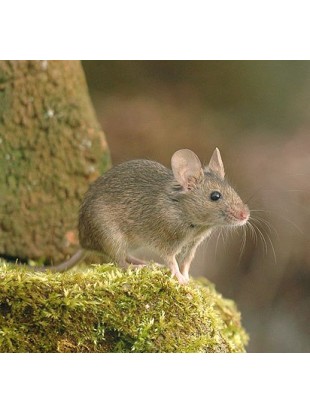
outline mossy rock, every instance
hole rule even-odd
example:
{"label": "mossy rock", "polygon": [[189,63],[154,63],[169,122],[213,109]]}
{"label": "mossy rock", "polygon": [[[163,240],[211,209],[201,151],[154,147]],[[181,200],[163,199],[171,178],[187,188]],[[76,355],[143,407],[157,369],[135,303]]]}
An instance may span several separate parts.
{"label": "mossy rock", "polygon": [[121,270],[111,264],[93,266],[64,273],[35,273],[28,269],[1,262],[0,267],[0,352],[244,352],[248,337],[240,323],[240,314],[231,300],[224,299],[209,282],[193,280],[186,286],[180,284],[164,269],[154,265],[138,269]]}

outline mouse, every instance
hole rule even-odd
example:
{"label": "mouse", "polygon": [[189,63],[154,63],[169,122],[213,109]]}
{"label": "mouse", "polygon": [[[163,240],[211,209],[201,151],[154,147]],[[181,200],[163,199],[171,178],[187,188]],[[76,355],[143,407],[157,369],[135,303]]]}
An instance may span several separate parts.
{"label": "mouse", "polygon": [[145,265],[145,262],[129,255],[128,251],[145,245],[157,252],[171,272],[181,284],[187,284],[189,280],[189,270],[197,249],[203,240],[210,236],[213,230],[220,227],[238,227],[246,224],[250,216],[249,209],[225,178],[225,173],[220,151],[216,147],[207,166],[203,166],[198,156],[189,149],[178,149],[171,157],[171,169],[155,161],[143,159],[131,160],[116,165],[94,181],[87,191],[80,206],[78,224],[80,249],[67,261],[54,266],[34,267],[38,271],[65,271],[84,259],[90,250],[104,255],[108,262],[112,262],[125,269],[130,265]]}

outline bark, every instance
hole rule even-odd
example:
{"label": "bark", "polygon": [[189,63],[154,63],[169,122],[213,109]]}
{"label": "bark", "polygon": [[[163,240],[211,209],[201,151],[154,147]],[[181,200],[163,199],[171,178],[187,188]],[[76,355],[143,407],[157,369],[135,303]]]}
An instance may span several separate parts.
{"label": "bark", "polygon": [[79,204],[90,183],[109,167],[110,163],[109,153],[105,137],[97,121],[89,96],[84,74],[79,61],[0,61],[0,255],[58,263],[76,250],[78,244],[77,223]]}

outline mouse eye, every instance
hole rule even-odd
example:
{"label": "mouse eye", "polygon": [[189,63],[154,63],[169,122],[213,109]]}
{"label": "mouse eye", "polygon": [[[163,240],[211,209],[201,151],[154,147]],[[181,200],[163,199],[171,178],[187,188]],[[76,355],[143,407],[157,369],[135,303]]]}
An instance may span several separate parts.
{"label": "mouse eye", "polygon": [[220,192],[216,191],[215,191],[211,193],[210,198],[213,201],[218,201],[221,197],[222,196]]}

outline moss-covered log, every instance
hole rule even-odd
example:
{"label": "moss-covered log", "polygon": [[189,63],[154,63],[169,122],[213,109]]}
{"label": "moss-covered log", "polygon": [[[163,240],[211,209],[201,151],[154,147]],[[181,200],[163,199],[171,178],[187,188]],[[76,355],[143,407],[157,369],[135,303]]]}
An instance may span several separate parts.
{"label": "moss-covered log", "polygon": [[80,62],[76,61],[0,61],[0,255],[58,262],[74,252],[78,243],[77,230],[77,215],[80,202],[91,181],[98,177],[109,165],[109,156],[105,138],[98,123],[90,100],[84,75]]}
{"label": "moss-covered log", "polygon": [[87,269],[80,269],[62,274],[47,274],[34,273],[24,268],[2,263],[0,267],[0,352],[244,352],[248,337],[240,323],[240,315],[232,301],[222,298],[210,283],[202,283],[193,280],[186,286],[181,285],[164,270],[155,266],[135,270],[121,271],[111,264],[97,266]]}

